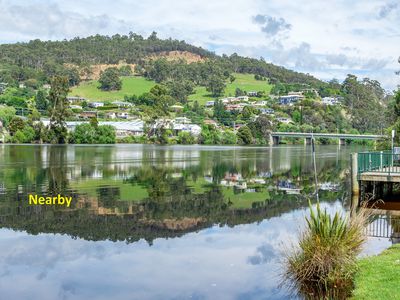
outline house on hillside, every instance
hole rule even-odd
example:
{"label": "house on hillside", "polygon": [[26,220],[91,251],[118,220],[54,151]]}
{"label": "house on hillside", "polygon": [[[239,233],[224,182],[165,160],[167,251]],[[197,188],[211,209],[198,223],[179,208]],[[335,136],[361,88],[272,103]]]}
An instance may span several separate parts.
{"label": "house on hillside", "polygon": [[115,119],[117,116],[115,112],[107,112],[106,114],[105,112],[105,117],[109,119]]}
{"label": "house on hillside", "polygon": [[89,107],[94,108],[104,107],[104,103],[102,102],[89,102],[88,105]]}
{"label": "house on hillside", "polygon": [[289,92],[288,95],[291,96],[299,96],[300,99],[303,99],[304,97],[303,92]]}
{"label": "house on hillside", "polygon": [[117,118],[126,119],[128,119],[129,115],[127,112],[119,112],[116,114]]}
{"label": "house on hillside", "polygon": [[207,101],[205,105],[207,107],[213,107],[215,103],[215,101]]}
{"label": "house on hillside", "polygon": [[97,112],[95,111],[84,111],[80,113],[79,113],[78,117],[82,119],[98,118],[97,117]]}
{"label": "house on hillside", "polygon": [[247,92],[247,95],[251,97],[257,97],[258,96],[258,92],[256,91],[251,91]]}
{"label": "house on hillside", "polygon": [[273,109],[269,108],[260,108],[257,110],[259,110],[261,114],[266,114],[271,115],[275,113],[275,111]]}
{"label": "house on hillside", "polygon": [[218,123],[214,120],[205,119],[203,123],[206,125],[212,125],[216,127],[218,127]]}
{"label": "house on hillside", "polygon": [[282,105],[294,105],[292,104],[296,103],[304,98],[304,96],[300,95],[286,95],[284,96],[280,96],[279,99],[279,104]]}
{"label": "house on hillside", "polygon": [[119,108],[128,108],[134,106],[131,103],[122,101],[116,101],[112,102],[113,107],[114,106],[117,106]]}
{"label": "house on hillside", "polygon": [[340,102],[338,98],[334,97],[323,97],[322,99],[322,103],[325,105],[335,105],[340,104]]}
{"label": "house on hillside", "polygon": [[73,103],[84,101],[86,101],[86,99],[82,97],[74,96],[69,96],[66,98],[68,102],[72,104]]}
{"label": "house on hillside", "polygon": [[293,123],[291,119],[289,118],[281,117],[279,117],[275,119],[278,121],[278,122],[286,124]]}
{"label": "house on hillside", "polygon": [[196,136],[200,135],[201,131],[201,127],[199,125],[193,124],[181,124],[175,123],[172,125],[172,129],[177,136],[179,133],[180,132],[188,132],[192,135]]}
{"label": "house on hillside", "polygon": [[181,124],[188,124],[192,123],[190,119],[186,117],[176,117],[173,121],[174,123]]}

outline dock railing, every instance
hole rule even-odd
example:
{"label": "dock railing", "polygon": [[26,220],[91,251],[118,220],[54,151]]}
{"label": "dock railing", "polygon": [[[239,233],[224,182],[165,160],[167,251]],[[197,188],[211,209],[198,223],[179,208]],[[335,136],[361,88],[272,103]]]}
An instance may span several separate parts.
{"label": "dock railing", "polygon": [[389,175],[395,173],[400,173],[400,154],[394,153],[390,151],[382,151],[378,152],[362,152],[358,153],[358,175],[365,172],[384,173]]}

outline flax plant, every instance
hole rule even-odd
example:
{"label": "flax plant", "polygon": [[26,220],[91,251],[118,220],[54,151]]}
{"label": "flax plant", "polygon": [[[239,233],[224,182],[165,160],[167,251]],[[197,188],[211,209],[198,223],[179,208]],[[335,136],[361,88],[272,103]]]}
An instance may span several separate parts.
{"label": "flax plant", "polygon": [[286,253],[285,262],[285,269],[284,280],[308,299],[340,299],[345,298],[350,294],[353,287],[353,280],[357,267],[357,255],[361,252],[363,244],[366,240],[366,234],[365,227],[368,221],[368,216],[365,208],[361,208],[358,212],[351,216],[341,214],[337,212],[332,216],[325,210],[322,210],[318,201],[315,211],[312,207],[310,202],[310,216],[306,218],[306,230],[300,235],[299,247],[291,250]]}

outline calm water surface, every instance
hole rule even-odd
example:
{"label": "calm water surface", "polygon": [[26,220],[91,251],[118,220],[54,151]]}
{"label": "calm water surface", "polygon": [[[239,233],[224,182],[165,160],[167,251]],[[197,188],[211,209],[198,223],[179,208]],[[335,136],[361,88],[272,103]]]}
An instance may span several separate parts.
{"label": "calm water surface", "polygon": [[[0,145],[0,290],[2,299],[258,299],[281,299],[297,297],[280,285],[282,253],[291,243],[295,243],[307,212],[308,199],[315,192],[310,146],[284,146],[268,148],[131,145],[101,146],[64,146]],[[358,149],[348,147],[322,146],[317,148],[317,169],[321,201],[328,210],[346,210],[349,206],[349,154]],[[28,206],[28,194],[73,196],[71,208],[57,207]],[[389,245],[388,239],[369,239],[366,253],[374,253]]]}

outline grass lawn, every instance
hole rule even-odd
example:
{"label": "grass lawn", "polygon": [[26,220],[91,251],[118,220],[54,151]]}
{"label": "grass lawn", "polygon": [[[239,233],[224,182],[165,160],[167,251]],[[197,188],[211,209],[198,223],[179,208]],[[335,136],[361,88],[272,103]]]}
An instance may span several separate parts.
{"label": "grass lawn", "polygon": [[[233,74],[236,78],[233,83],[227,83],[225,91],[224,96],[235,96],[235,91],[237,87],[245,91],[265,91],[266,95],[268,95],[273,87],[265,81],[259,81],[255,80],[253,74],[245,74],[235,73]],[[200,105],[204,105],[208,101],[215,99],[207,92],[205,87],[197,87],[195,90],[195,94],[189,95],[189,100],[197,100]]]}
{"label": "grass lawn", "polygon": [[112,100],[123,100],[125,95],[129,96],[132,95],[140,95],[144,93],[149,91],[155,84],[155,82],[148,80],[143,77],[137,76],[131,77],[122,77],[122,89],[118,91],[103,91],[97,88],[99,87],[99,81],[90,81],[81,83],[79,86],[72,88],[72,89],[69,95],[72,96],[80,96],[88,99],[89,100],[97,100],[101,101]]}
{"label": "grass lawn", "polygon": [[355,279],[355,284],[356,288],[353,292],[352,300],[365,299],[400,299],[400,245],[398,244],[386,250],[381,255],[364,258],[359,261],[359,266],[360,268]]}
{"label": "grass lawn", "polygon": [[224,199],[228,201],[228,199],[233,203],[231,207],[238,209],[251,208],[253,202],[263,202],[268,199],[270,198],[269,195],[268,191],[262,192],[255,192],[253,193],[249,192],[234,194],[233,187],[227,188],[228,187],[223,187],[222,189],[224,197]]}

